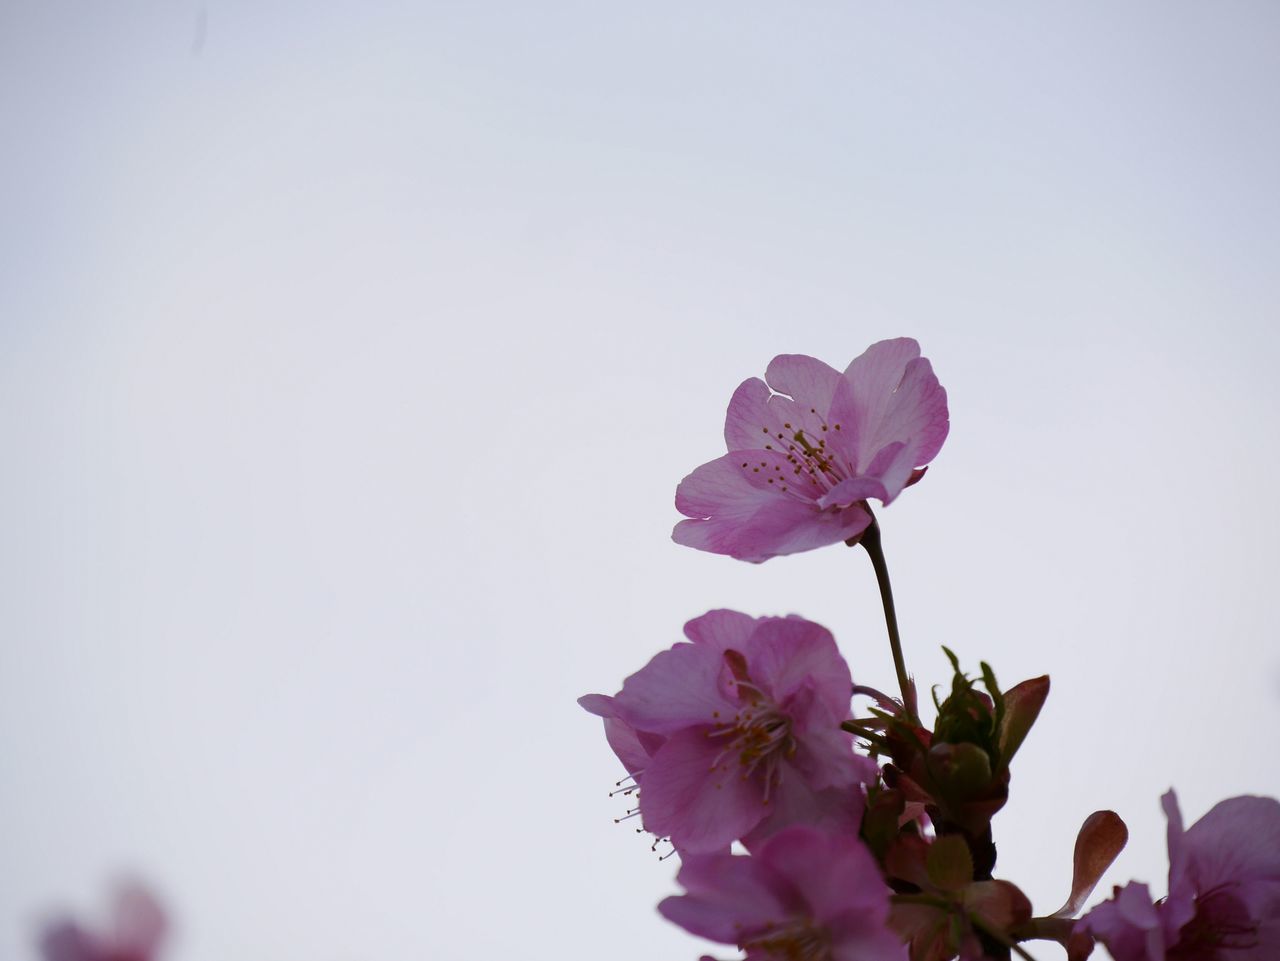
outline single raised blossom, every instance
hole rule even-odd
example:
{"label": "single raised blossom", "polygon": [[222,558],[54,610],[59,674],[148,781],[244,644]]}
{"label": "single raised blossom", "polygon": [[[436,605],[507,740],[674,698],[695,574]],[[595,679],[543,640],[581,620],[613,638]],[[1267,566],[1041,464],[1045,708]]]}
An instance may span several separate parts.
{"label": "single raised blossom", "polygon": [[1103,943],[1116,961],[1272,961],[1280,956],[1280,803],[1275,798],[1247,796],[1222,801],[1184,832],[1177,797],[1171,789],[1161,800],[1168,820],[1169,892],[1166,899],[1154,904],[1147,886],[1136,881],[1115,889],[1114,898],[1095,907],[1084,919],[1082,925]]}
{"label": "single raised blossom", "polygon": [[668,919],[696,935],[742,948],[748,961],[906,961],[906,947],[887,926],[890,893],[872,856],[858,838],[846,835],[832,836],[811,827],[798,825],[777,833],[746,856],[723,853],[684,856],[678,880],[688,893],[663,900],[658,909]]}
{"label": "single raised blossom", "polygon": [[876,778],[876,763],[855,752],[851,736],[840,729],[841,722],[849,718],[852,685],[849,669],[827,629],[798,617],[756,619],[735,611],[717,610],[689,622],[684,629],[690,643],[680,643],[654,657],[643,669],[627,678],[616,698],[590,694],[579,701],[585,709],[604,717],[609,741],[638,787],[639,811],[645,829],[668,839],[681,852],[715,852],[740,839],[750,845],[797,821],[817,824],[832,832],[857,833],[862,807],[861,785]]}
{"label": "single raised blossom", "polygon": [[888,505],[938,453],[949,431],[946,394],[914,339],[901,338],[875,343],[840,373],[819,360],[803,355],[780,355],[768,365],[765,381],[755,377],[740,384],[729,403],[724,434],[729,453],[696,469],[677,486],[676,508],[689,519],[677,523],[672,536],[677,543],[754,562],[855,538],[873,521],[865,501],[873,497]]}
{"label": "single raised blossom", "polygon": [[107,931],[89,930],[69,918],[55,922],[45,928],[40,942],[42,961],[154,961],[168,926],[165,914],[149,891],[134,882],[120,884],[114,892],[111,923]]}

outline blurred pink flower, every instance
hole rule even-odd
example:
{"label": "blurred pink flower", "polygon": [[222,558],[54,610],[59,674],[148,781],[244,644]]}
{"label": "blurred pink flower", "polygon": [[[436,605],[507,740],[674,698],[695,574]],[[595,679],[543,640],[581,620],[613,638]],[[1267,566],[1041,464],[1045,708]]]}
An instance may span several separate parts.
{"label": "blurred pink flower", "polygon": [[901,338],[875,343],[842,373],[813,358],[801,355],[779,355],[767,366],[766,381],[753,377],[739,386],[729,403],[724,434],[729,453],[696,469],[677,486],[676,508],[689,519],[676,524],[672,537],[677,543],[754,562],[847,540],[862,533],[872,520],[864,502],[872,496],[886,505],[923,472],[915,471],[935,458],[949,430],[946,394],[913,338]]}
{"label": "blurred pink flower", "polygon": [[114,893],[112,920],[109,930],[105,932],[89,931],[70,919],[55,922],[46,928],[41,939],[43,961],[154,961],[168,926],[164,912],[146,889],[135,883],[126,883],[119,886]]}
{"label": "blurred pink flower", "polygon": [[740,947],[749,961],[869,961],[905,961],[908,952],[898,936],[887,927],[889,891],[871,854],[855,836],[831,836],[807,826],[794,826],[768,839],[748,856],[721,853],[684,856],[678,879],[688,893],[663,900],[658,909],[666,918],[698,936]]}
{"label": "blurred pink flower", "polygon": [[1168,819],[1169,895],[1161,902],[1153,903],[1147,885],[1136,882],[1115,889],[1114,898],[1093,908],[1082,924],[1102,942],[1117,961],[1273,961],[1280,956],[1280,802],[1272,798],[1245,796],[1222,801],[1184,833],[1176,794],[1171,790],[1161,799]]}
{"label": "blurred pink flower", "polygon": [[680,643],[654,657],[644,668],[627,679],[616,698],[588,694],[579,703],[604,718],[610,743],[639,786],[639,809],[645,829],[668,838],[680,851],[718,851],[739,838],[751,844],[798,820],[816,823],[829,830],[857,832],[862,806],[861,784],[876,778],[876,763],[854,751],[852,738],[839,727],[850,715],[851,673],[826,628],[797,617],[756,619],[737,612],[718,609],[689,622],[684,630],[692,643]]}

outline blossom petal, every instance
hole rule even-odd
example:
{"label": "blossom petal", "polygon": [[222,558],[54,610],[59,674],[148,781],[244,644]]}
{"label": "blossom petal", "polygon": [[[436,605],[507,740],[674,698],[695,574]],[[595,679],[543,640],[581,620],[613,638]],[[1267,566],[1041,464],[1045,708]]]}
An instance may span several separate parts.
{"label": "blossom petal", "polygon": [[722,850],[752,829],[768,812],[759,778],[744,776],[737,757],[725,755],[723,741],[708,736],[707,730],[685,730],[671,737],[656,753],[644,775],[644,785],[640,795],[640,808],[646,830],[667,837],[681,852],[706,853]]}
{"label": "blossom petal", "polygon": [[[905,961],[906,948],[887,926],[889,892],[874,861],[856,837],[833,836],[807,826],[796,826],[761,844],[750,857],[722,854],[686,857],[679,879],[689,893],[683,897],[666,899],[659,908],[663,915],[696,934],[718,941],[740,945],[758,941],[764,934],[783,934],[794,924],[822,931],[831,939],[832,961]],[[747,950],[755,958],[758,945]]]}
{"label": "blossom petal", "polygon": [[[904,488],[913,468],[927,464],[936,456],[947,436],[949,424],[945,390],[940,386],[928,360],[919,356],[919,345],[909,337],[876,343],[849,365],[844,374],[852,386],[855,400],[859,472],[879,474],[892,500]],[[902,442],[906,447],[874,472],[869,468],[881,451],[895,442]]]}
{"label": "blossom petal", "polygon": [[635,727],[656,734],[669,735],[693,725],[714,725],[721,714],[731,716],[737,706],[722,695],[720,685],[721,657],[715,650],[699,645],[681,643],[655,655],[645,667],[628,677],[615,700],[616,715]]}
{"label": "blossom petal", "polygon": [[1165,949],[1159,916],[1146,884],[1132,882],[1121,888],[1117,887],[1113,898],[1094,907],[1081,922],[1085,928],[1105,943],[1109,952],[1116,961],[1166,961]]}
{"label": "blossom petal", "polygon": [[883,922],[888,916],[888,892],[880,870],[866,846],[854,836],[833,836],[813,828],[796,826],[775,836],[758,847],[754,855],[793,884],[809,908],[814,919],[822,923],[851,911],[857,911]]}
{"label": "blossom petal", "polygon": [[878,773],[878,765],[869,757],[856,751],[852,737],[833,724],[817,725],[797,736],[797,751],[791,765],[812,789],[873,783]]}
{"label": "blossom petal", "polygon": [[754,562],[842,541],[862,532],[871,521],[867,512],[858,505],[844,510],[820,511],[809,496],[794,485],[813,482],[784,471],[794,470],[779,452],[757,451],[749,453],[732,453],[703,465],[684,479],[677,489],[676,507],[690,519],[677,524],[672,535],[677,543]]}
{"label": "blossom petal", "polygon": [[653,754],[665,739],[660,736],[637,731],[633,726],[617,716],[617,708],[614,698],[591,693],[578,699],[578,704],[591,713],[603,718],[607,742],[630,775],[638,775],[648,764]]}
{"label": "blossom petal", "polygon": [[684,633],[693,643],[707,645],[721,651],[731,648],[741,650],[746,647],[757,626],[758,620],[744,613],[726,609],[717,609],[693,619],[685,624]]}
{"label": "blossom petal", "polygon": [[766,865],[752,858],[723,853],[682,856],[682,866],[677,878],[688,893],[683,896],[666,898],[657,908],[664,917],[694,934],[718,942],[736,944],[746,931],[758,930],[770,924],[779,925],[787,918],[788,910],[775,889],[777,885]]}
{"label": "blossom petal", "polygon": [[818,790],[807,784],[795,769],[784,768],[780,782],[773,787],[770,794],[769,813],[761,822],[741,839],[745,847],[754,853],[762,843],[785,829],[797,825],[804,825],[834,836],[839,835],[857,837],[865,807],[865,799],[859,786],[829,787]]}
{"label": "blossom petal", "polygon": [[727,517],[743,518],[771,505],[796,505],[812,512],[815,498],[822,492],[821,487],[803,471],[797,476],[797,469],[783,452],[756,450],[731,452],[701,466],[683,479],[677,489],[676,506],[681,513],[692,518]]}
{"label": "blossom petal", "polygon": [[605,695],[595,694],[589,694],[578,698],[577,703],[587,712],[603,718],[610,718],[615,716],[614,698]]}
{"label": "blossom petal", "polygon": [[831,957],[835,959],[850,959],[854,961],[873,958],[877,961],[908,961],[908,949],[898,934],[889,928],[886,921],[870,916],[862,909],[854,909],[832,919],[827,923],[832,934]]}
{"label": "blossom petal", "polygon": [[872,477],[857,477],[841,481],[817,500],[818,507],[822,509],[855,504],[873,497],[887,503],[889,499],[889,495],[884,485],[878,480]]}
{"label": "blossom petal", "polygon": [[844,372],[844,377],[851,383],[858,406],[866,413],[867,422],[877,423],[881,420],[893,394],[901,384],[908,365],[920,356],[920,345],[912,338],[903,337],[875,342],[850,363]]}
{"label": "blossom petal", "polygon": [[790,434],[783,426],[785,418],[776,404],[771,404],[772,392],[761,378],[750,378],[739,385],[732,396],[727,410],[724,434],[727,449],[731,451],[764,449],[766,444],[777,448],[780,441],[785,443],[780,449],[786,449],[785,444],[790,442]]}
{"label": "blossom petal", "polygon": [[1169,893],[1174,894],[1185,893],[1194,895],[1195,891],[1193,883],[1188,876],[1189,858],[1189,850],[1183,846],[1184,828],[1178,801],[1175,791],[1171,789],[1161,797],[1161,804],[1167,820],[1167,846],[1169,861]]}
{"label": "blossom petal", "polygon": [[166,915],[156,900],[146,888],[135,882],[124,882],[116,889],[114,911],[114,936],[116,949],[123,957],[150,958],[164,938],[168,925]]}
{"label": "blossom petal", "polygon": [[820,625],[800,617],[762,619],[748,646],[744,651],[753,680],[764,687],[776,703],[782,704],[804,684],[812,684],[823,709],[823,719],[838,723],[850,716],[852,682],[849,669],[830,631]]}
{"label": "blossom petal", "polygon": [[[1186,858],[1186,870],[1196,890],[1201,893],[1231,882],[1244,886],[1254,882],[1280,882],[1280,801],[1269,797],[1243,796],[1221,801],[1181,836],[1181,849]],[[1173,822],[1170,818],[1171,887],[1172,891]],[[1176,812],[1176,797],[1173,802]]]}
{"label": "blossom petal", "polygon": [[782,424],[782,435],[793,441],[797,434],[803,434],[806,441],[816,447],[821,439],[830,443],[843,433],[835,430],[832,406],[842,389],[840,372],[813,357],[798,353],[786,353],[772,359],[764,375],[771,387],[779,392],[769,399],[769,408]]}
{"label": "blossom petal", "polygon": [[772,389],[786,395],[807,408],[812,408],[824,416],[829,409],[841,374],[821,360],[805,355],[793,354],[775,356],[766,369],[766,380]]}

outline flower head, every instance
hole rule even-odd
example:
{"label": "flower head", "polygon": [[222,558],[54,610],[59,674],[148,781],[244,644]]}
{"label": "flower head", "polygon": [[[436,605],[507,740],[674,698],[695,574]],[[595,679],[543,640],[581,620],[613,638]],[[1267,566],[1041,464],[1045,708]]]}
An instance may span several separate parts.
{"label": "flower head", "polygon": [[751,844],[798,820],[821,824],[829,830],[856,832],[862,804],[861,785],[877,776],[876,763],[854,751],[852,738],[839,727],[849,716],[852,685],[849,670],[828,630],[798,617],[756,619],[737,612],[719,609],[686,624],[688,640],[658,654],[645,667],[627,679],[616,698],[589,695],[579,701],[587,709],[604,717],[609,741],[639,787],[639,811],[646,829],[669,839],[678,850],[698,852],[721,850],[740,838]]}
{"label": "flower head", "polygon": [[1095,907],[1082,922],[1105,945],[1116,961],[1260,961],[1280,957],[1280,802],[1272,798],[1244,796],[1222,801],[1184,833],[1176,795],[1171,790],[1161,799],[1168,821],[1169,897],[1153,904],[1147,885],[1135,882],[1116,889],[1114,898]]}
{"label": "flower head", "polygon": [[946,394],[914,339],[902,338],[875,343],[842,373],[811,357],[781,354],[767,366],[766,381],[755,377],[741,384],[730,401],[724,430],[728,454],[699,467],[678,485],[676,508],[689,519],[676,524],[672,539],[685,545],[754,562],[835,543],[860,535],[873,520],[864,502],[871,497],[888,505],[939,452],[949,428]]}
{"label": "flower head", "polygon": [[831,836],[810,827],[797,825],[778,833],[744,857],[724,852],[685,856],[678,878],[688,893],[661,901],[658,909],[668,919],[699,936],[740,947],[749,961],[905,961],[907,951],[899,938],[888,929],[889,891],[872,856],[855,836]]}
{"label": "flower head", "polygon": [[61,920],[47,927],[40,939],[43,961],[153,961],[168,926],[163,910],[146,889],[134,883],[120,885],[114,895],[112,924],[109,930],[104,932],[86,930],[73,920]]}

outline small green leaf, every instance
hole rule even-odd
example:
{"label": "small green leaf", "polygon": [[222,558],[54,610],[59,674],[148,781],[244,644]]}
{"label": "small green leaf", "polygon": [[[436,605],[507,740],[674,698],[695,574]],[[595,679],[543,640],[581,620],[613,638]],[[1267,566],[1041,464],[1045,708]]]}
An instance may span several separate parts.
{"label": "small green leaf", "polygon": [[930,846],[926,862],[926,869],[929,880],[935,887],[946,892],[958,892],[971,883],[973,879],[973,860],[967,844],[961,835],[946,835],[936,839]]}

